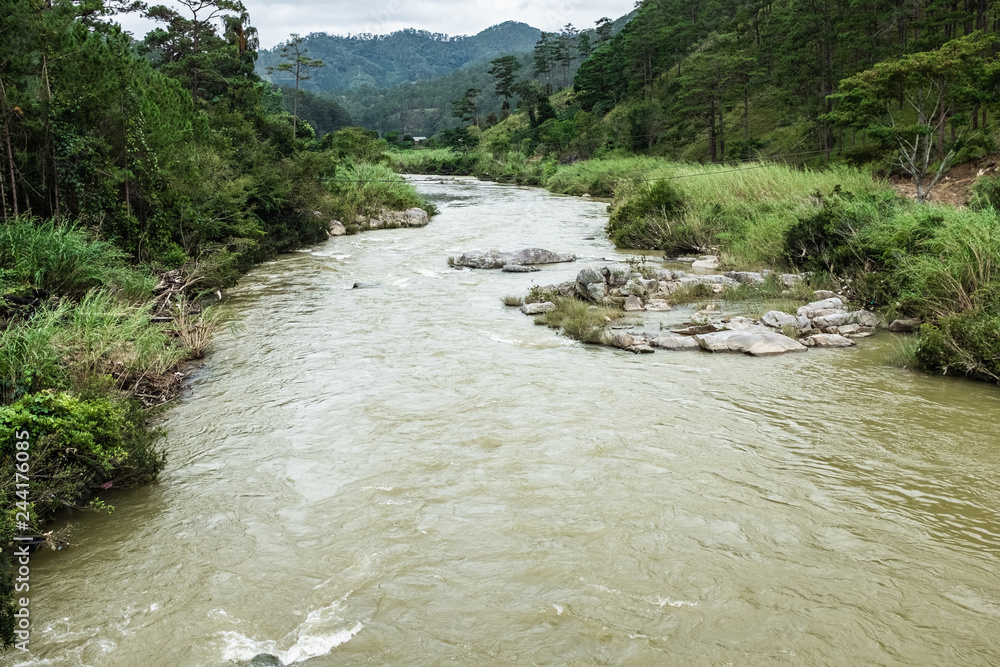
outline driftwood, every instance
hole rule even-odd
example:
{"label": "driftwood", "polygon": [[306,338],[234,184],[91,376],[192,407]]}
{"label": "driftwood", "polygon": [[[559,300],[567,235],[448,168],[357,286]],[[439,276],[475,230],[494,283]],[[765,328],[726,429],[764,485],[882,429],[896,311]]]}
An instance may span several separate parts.
{"label": "driftwood", "polygon": [[[168,322],[173,320],[173,316],[168,314],[178,302],[185,296],[188,289],[199,282],[205,277],[197,274],[196,266],[191,267],[182,267],[162,274],[158,283],[154,289],[154,298],[151,310],[151,320],[158,322]],[[191,304],[191,308],[197,308],[196,304]]]}

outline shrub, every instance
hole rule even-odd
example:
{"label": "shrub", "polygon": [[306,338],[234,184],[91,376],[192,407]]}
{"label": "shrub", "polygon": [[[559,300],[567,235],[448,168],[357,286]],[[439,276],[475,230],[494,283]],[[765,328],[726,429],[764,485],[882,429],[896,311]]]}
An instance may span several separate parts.
{"label": "shrub", "polygon": [[97,490],[110,481],[116,489],[151,482],[164,464],[164,455],[153,446],[159,434],[145,428],[146,415],[138,404],[132,401],[114,401],[104,398],[86,400],[63,393],[44,392],[22,398],[12,405],[0,408],[0,502],[4,509],[0,521],[0,544],[8,544],[14,535],[16,490],[14,470],[16,433],[27,430],[29,434],[31,466],[29,501],[31,508],[28,532],[40,533],[54,511],[66,506],[79,507]]}
{"label": "shrub", "polygon": [[958,374],[992,382],[1000,382],[1000,315],[994,313],[980,312],[970,312],[943,318],[933,324],[927,324],[921,327],[920,337],[916,352],[916,359],[924,371],[945,374]]}
{"label": "shrub", "polygon": [[614,209],[608,223],[607,231],[617,247],[640,248],[656,248],[670,252],[691,250],[697,248],[693,244],[698,243],[684,219],[685,203],[681,194],[670,181],[660,180],[651,184],[642,183],[635,186]]}

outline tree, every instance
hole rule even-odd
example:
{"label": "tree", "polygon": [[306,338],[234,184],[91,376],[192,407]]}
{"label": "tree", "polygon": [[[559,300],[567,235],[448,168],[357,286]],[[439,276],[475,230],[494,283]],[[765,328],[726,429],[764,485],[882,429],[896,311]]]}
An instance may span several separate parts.
{"label": "tree", "polygon": [[464,97],[459,100],[452,102],[453,111],[452,115],[466,123],[471,123],[478,127],[480,123],[479,118],[478,96],[480,95],[482,89],[474,88],[470,88],[466,90]]}
{"label": "tree", "polygon": [[550,33],[542,32],[539,40],[534,47],[534,66],[533,73],[535,77],[546,76],[546,92],[551,95],[552,91],[551,73],[555,65],[555,61],[553,57],[553,52],[554,42]]}
{"label": "tree", "polygon": [[170,7],[159,5],[148,8],[145,13],[146,17],[166,24],[166,29],[158,28],[148,34],[144,43],[146,50],[159,56],[161,68],[169,75],[186,80],[195,103],[205,97],[206,87],[219,83],[225,78],[218,70],[220,52],[228,45],[216,32],[214,21],[237,18],[240,26],[247,15],[246,9],[240,0],[176,0],[192,14],[189,19]]}
{"label": "tree", "polygon": [[598,36],[597,44],[601,44],[612,39],[613,23],[611,19],[607,17],[603,17],[597,21],[595,30]]}
{"label": "tree", "polygon": [[514,86],[514,91],[521,100],[520,107],[525,110],[529,118],[530,127],[536,128],[548,120],[556,117],[556,113],[550,102],[547,93],[536,80],[523,80]]}
{"label": "tree", "polygon": [[577,42],[577,49],[581,61],[585,61],[589,57],[593,50],[592,42],[589,33],[581,33]]}
{"label": "tree", "polygon": [[[861,128],[897,147],[899,166],[910,175],[916,188],[918,201],[923,202],[956,156],[956,144],[947,145],[944,132],[949,120],[963,110],[982,103],[984,90],[996,90],[1000,66],[990,53],[998,41],[996,37],[974,33],[944,44],[939,50],[916,53],[886,61],[841,82],[839,92],[829,98],[837,103],[837,109],[824,118],[839,125]],[[893,112],[892,105],[902,99],[913,115],[912,122]],[[935,149],[937,154],[937,170],[933,171]]]}
{"label": "tree", "polygon": [[569,87],[569,71],[573,61],[573,51],[572,44],[579,31],[571,24],[567,24],[556,38],[555,43],[555,61],[559,64],[562,69],[563,75],[563,87]]}
{"label": "tree", "polygon": [[303,47],[304,40],[299,34],[293,33],[288,41],[280,49],[281,58],[286,61],[275,67],[268,67],[268,73],[281,72],[288,72],[294,76],[295,84],[293,107],[293,131],[297,133],[298,115],[298,105],[300,94],[300,83],[311,78],[309,71],[315,69],[326,67],[322,60],[311,58],[305,55],[309,50]]}
{"label": "tree", "polygon": [[509,55],[492,60],[490,64],[493,66],[488,73],[496,78],[496,94],[504,98],[504,102],[501,110],[504,118],[510,115],[510,105],[509,100],[514,94],[513,89],[517,73],[522,67],[521,63],[515,56]]}

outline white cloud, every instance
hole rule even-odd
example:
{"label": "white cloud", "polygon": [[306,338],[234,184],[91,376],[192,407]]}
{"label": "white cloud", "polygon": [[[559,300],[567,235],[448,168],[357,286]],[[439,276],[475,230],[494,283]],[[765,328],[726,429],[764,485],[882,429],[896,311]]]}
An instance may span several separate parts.
{"label": "white cloud", "polygon": [[[606,16],[615,19],[633,10],[633,0],[553,0],[549,2],[536,2],[528,0],[374,0],[370,2],[313,0],[243,0],[250,13],[252,24],[258,29],[262,47],[269,48],[285,40],[292,33],[328,32],[332,34],[387,33],[406,28],[413,28],[452,35],[473,34],[493,25],[511,20],[523,22],[545,31],[556,31],[567,23],[572,23],[579,28],[592,26],[597,19]],[[119,17],[122,25],[140,39],[154,25],[138,16]],[[172,4],[167,0],[163,4]]]}

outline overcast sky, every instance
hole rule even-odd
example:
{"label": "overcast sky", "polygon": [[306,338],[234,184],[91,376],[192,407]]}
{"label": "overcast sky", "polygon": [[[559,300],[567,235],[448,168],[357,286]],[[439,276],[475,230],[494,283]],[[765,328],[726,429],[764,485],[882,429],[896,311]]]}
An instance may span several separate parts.
{"label": "overcast sky", "polygon": [[[258,30],[262,47],[268,48],[286,40],[291,33],[325,32],[339,35],[366,33],[383,34],[406,28],[413,28],[452,35],[475,34],[490,26],[510,20],[520,21],[546,31],[556,31],[567,23],[572,23],[579,28],[593,26],[594,21],[604,16],[615,19],[631,11],[634,6],[633,0],[556,0],[549,2],[522,0],[361,0],[243,0],[250,13],[252,23]],[[137,38],[142,38],[153,24],[137,17],[119,17],[120,23]],[[169,0],[151,0],[150,4],[174,4]]]}

